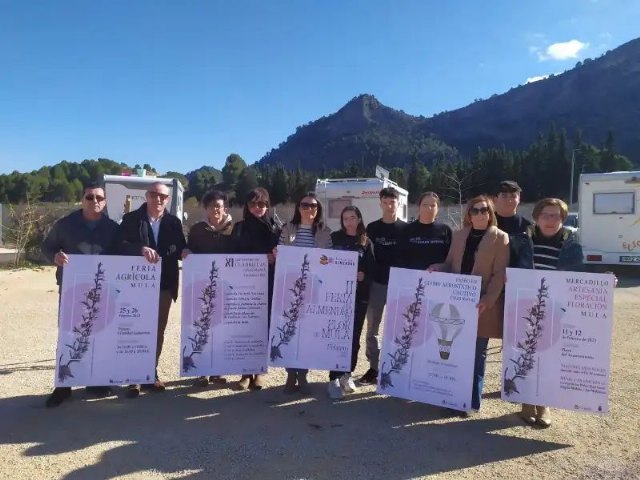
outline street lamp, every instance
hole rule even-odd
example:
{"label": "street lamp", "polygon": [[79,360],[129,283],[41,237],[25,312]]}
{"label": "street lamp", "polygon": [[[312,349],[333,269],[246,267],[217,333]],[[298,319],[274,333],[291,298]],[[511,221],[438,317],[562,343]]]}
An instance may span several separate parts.
{"label": "street lamp", "polygon": [[574,179],[574,172],[575,156],[575,152],[581,150],[579,149],[572,149],[571,164],[571,168],[570,189],[569,208],[572,209],[573,201]]}

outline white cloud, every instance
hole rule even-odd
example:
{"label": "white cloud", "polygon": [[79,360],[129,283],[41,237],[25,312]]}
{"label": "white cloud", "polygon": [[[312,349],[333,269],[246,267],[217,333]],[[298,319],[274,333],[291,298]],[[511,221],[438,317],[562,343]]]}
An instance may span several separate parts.
{"label": "white cloud", "polygon": [[548,75],[539,75],[541,76],[537,76],[529,77],[527,78],[526,83],[531,83],[546,79],[550,76]]}
{"label": "white cloud", "polygon": [[590,44],[573,39],[567,42],[556,43],[549,46],[546,51],[546,54],[553,59],[558,60],[565,60],[573,58],[577,58],[580,52]]}
{"label": "white cloud", "polygon": [[538,46],[529,46],[529,52],[537,57],[539,61],[556,60],[566,60],[574,58],[578,58],[579,53],[589,46],[589,43],[582,42],[573,38],[572,40],[565,42],[560,42],[549,45],[544,51]]}

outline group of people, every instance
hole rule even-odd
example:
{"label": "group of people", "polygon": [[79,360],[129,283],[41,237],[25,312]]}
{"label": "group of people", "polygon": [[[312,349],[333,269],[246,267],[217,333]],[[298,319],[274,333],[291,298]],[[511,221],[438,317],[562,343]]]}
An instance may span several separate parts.
{"label": "group of people", "polygon": [[[150,263],[162,262],[160,289],[156,365],[161,353],[170,309],[178,294],[179,260],[191,254],[229,253],[266,255],[268,260],[269,309],[270,313],[278,245],[355,251],[359,254],[351,366],[350,371],[329,371],[328,394],[333,399],[342,399],[344,394],[356,391],[358,385],[371,385],[377,382],[380,357],[380,326],[384,313],[390,269],[394,267],[475,275],[482,278],[472,391],[472,411],[461,413],[467,417],[480,408],[489,338],[502,338],[506,267],[554,270],[579,270],[582,263],[582,250],[573,232],[562,225],[568,214],[568,206],[558,198],[545,198],[535,205],[532,223],[517,213],[521,191],[516,181],[500,182],[493,196],[479,195],[469,200],[464,213],[462,227],[455,232],[447,225],[438,221],[440,198],[436,192],[425,192],[418,198],[418,218],[410,224],[398,219],[399,192],[392,188],[384,188],[379,193],[382,216],[366,226],[360,209],[348,205],[341,211],[340,230],[333,232],[324,223],[322,206],[315,193],[309,192],[297,200],[292,220],[281,227],[273,218],[269,194],[263,187],[252,190],[245,201],[242,220],[234,222],[227,210],[227,197],[223,192],[213,191],[203,196],[204,220],[193,225],[185,239],[181,221],[166,209],[170,194],[168,187],[161,182],[151,183],[145,195],[146,201],[139,209],[125,214],[119,226],[105,215],[106,197],[101,185],[89,185],[83,190],[82,208],[56,222],[42,247],[43,254],[58,267],[56,274],[59,286],[69,254],[98,254],[143,255]],[[309,393],[308,370],[288,368],[284,393]],[[548,427],[551,423],[550,410],[544,406],[522,405],[521,416],[526,423]],[[366,357],[370,367],[356,382],[352,376],[356,365],[366,318]],[[262,389],[266,375],[243,375],[237,384],[237,389]],[[127,397],[136,398],[142,390],[162,391],[166,387],[156,374],[154,384],[127,386]],[[57,387],[47,400],[47,406],[57,406],[71,396],[71,389]],[[195,385],[205,387],[210,383],[226,383],[224,376],[197,377]],[[110,387],[86,387],[93,395],[106,396],[112,393]]]}

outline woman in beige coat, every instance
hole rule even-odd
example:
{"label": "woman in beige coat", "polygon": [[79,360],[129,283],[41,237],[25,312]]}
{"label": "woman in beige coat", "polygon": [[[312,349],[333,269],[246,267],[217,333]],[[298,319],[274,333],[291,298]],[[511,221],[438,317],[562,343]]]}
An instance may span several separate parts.
{"label": "woman in beige coat", "polygon": [[467,205],[462,229],[454,232],[450,249],[447,258],[443,264],[432,266],[430,270],[481,276],[481,293],[478,309],[479,313],[472,395],[472,409],[477,411],[480,406],[489,338],[502,338],[503,306],[503,292],[506,270],[509,263],[508,235],[496,227],[497,222],[493,205],[489,197],[481,195],[471,199]]}

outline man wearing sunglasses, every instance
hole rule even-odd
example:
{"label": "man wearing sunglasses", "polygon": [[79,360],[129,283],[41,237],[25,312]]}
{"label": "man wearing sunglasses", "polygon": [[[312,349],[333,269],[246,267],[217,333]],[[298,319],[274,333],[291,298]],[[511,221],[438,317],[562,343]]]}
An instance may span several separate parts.
{"label": "man wearing sunglasses", "polygon": [[149,263],[156,263],[161,262],[161,270],[156,358],[156,378],[154,384],[138,385],[129,385],[127,392],[127,397],[134,398],[139,395],[142,388],[159,392],[165,390],[165,384],[158,378],[157,365],[163,347],[164,335],[167,324],[171,302],[177,300],[179,279],[179,272],[178,261],[186,244],[181,222],[179,218],[169,213],[166,207],[169,201],[170,195],[169,188],[161,182],[154,182],[149,187],[145,195],[146,202],[137,210],[124,214],[118,233],[118,243],[120,253],[126,255],[143,255]]}
{"label": "man wearing sunglasses", "polygon": [[[49,261],[57,266],[56,277],[60,295],[62,282],[63,268],[69,261],[68,254],[77,254],[98,255],[115,253],[115,242],[118,225],[103,213],[106,203],[104,190],[99,184],[90,184],[83,187],[82,208],[77,210],[57,221],[45,239],[41,248],[43,254]],[[55,407],[71,397],[71,387],[56,387],[45,403],[47,407]],[[104,397],[113,394],[109,386],[98,386],[96,387],[86,387],[87,391],[99,397]]]}

